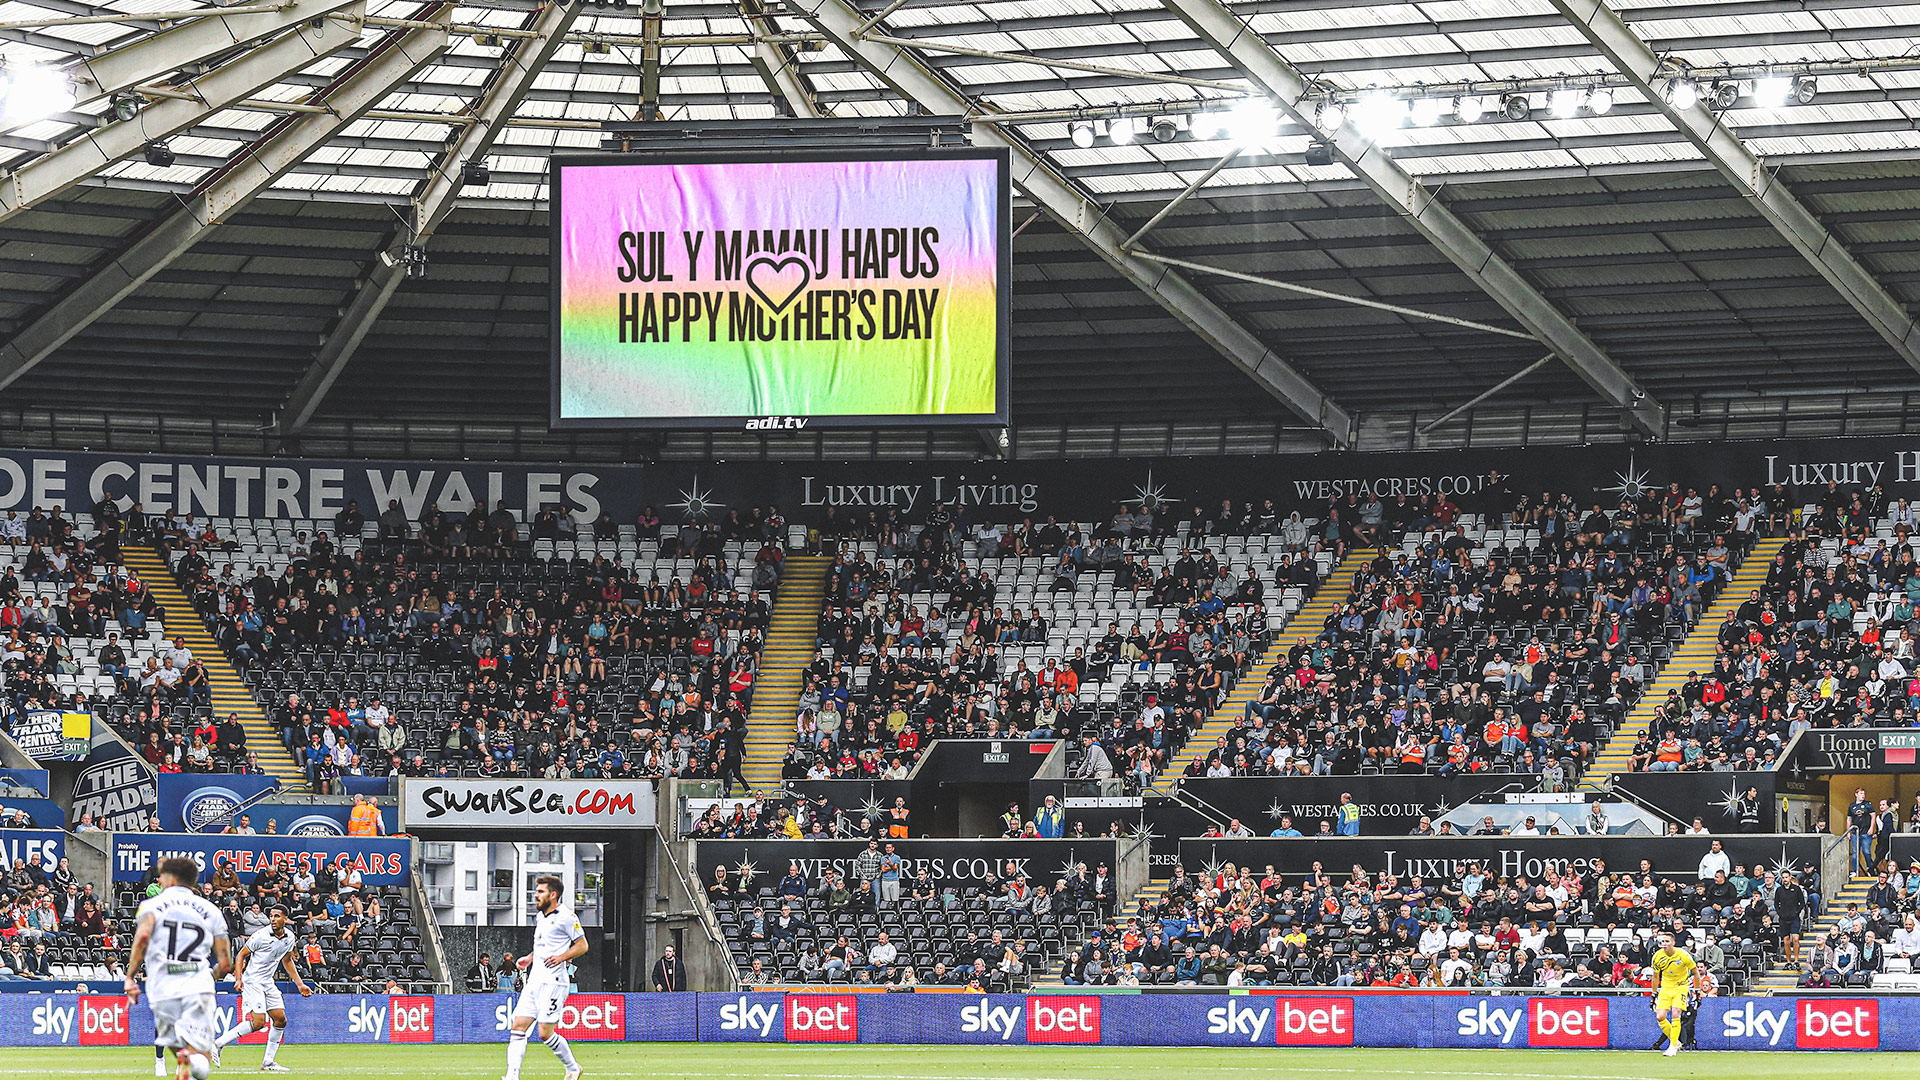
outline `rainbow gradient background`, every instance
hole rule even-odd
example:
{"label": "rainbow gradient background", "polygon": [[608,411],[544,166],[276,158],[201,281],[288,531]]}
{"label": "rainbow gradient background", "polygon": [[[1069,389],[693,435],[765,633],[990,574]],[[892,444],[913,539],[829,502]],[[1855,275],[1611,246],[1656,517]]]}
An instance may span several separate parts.
{"label": "rainbow gradient background", "polygon": [[[768,416],[926,416],[992,414],[998,411],[1000,180],[995,159],[957,158],[942,160],[565,165],[558,168],[560,219],[557,239],[559,327],[556,415],[559,420],[686,419]],[[707,341],[701,325],[690,342],[620,343],[618,336],[619,292],[746,289],[746,282],[713,282],[713,230],[825,228],[831,230],[829,273],[808,288],[940,288],[935,332],[923,341],[739,342]],[[843,279],[840,275],[841,228],[916,228],[937,227],[940,272],[932,278]],[[665,230],[671,282],[621,282],[619,234]],[[683,231],[706,231],[697,280],[688,281]]]}

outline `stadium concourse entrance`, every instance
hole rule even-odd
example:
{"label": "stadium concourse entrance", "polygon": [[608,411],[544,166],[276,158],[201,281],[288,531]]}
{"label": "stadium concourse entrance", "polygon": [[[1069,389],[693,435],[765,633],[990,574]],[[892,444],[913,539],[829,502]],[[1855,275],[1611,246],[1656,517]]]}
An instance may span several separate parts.
{"label": "stadium concourse entrance", "polygon": [[[597,844],[603,848],[599,927],[587,926],[590,950],[576,970],[580,990],[645,991],[651,964],[667,945],[695,944],[704,931],[657,830],[659,789],[653,781],[412,778],[403,780],[399,796],[402,828],[424,840],[462,844]],[[539,871],[525,870],[498,906],[490,896],[485,920],[492,925],[527,928],[530,943],[532,881]],[[452,978],[461,979],[472,959],[469,945],[465,961],[458,957],[462,926],[447,928]],[[586,907],[575,894],[565,900],[577,908]],[[493,913],[501,907],[513,914],[502,921]]]}
{"label": "stadium concourse entrance", "polygon": [[[647,914],[665,908],[649,872],[658,859],[656,830],[565,831],[548,828],[521,829],[473,826],[438,827],[416,824],[410,828],[425,841],[490,844],[600,844],[603,848],[600,926],[586,925],[591,950],[576,964],[579,990],[618,992],[643,990],[654,951]],[[531,939],[530,886],[525,882],[515,882],[516,895],[507,897],[508,911],[519,915],[508,924],[521,932],[512,951],[521,956]],[[449,952],[450,976],[457,984],[464,974],[473,946],[459,947],[468,926],[453,925],[441,927]],[[674,944],[675,937],[667,935],[664,944]]]}

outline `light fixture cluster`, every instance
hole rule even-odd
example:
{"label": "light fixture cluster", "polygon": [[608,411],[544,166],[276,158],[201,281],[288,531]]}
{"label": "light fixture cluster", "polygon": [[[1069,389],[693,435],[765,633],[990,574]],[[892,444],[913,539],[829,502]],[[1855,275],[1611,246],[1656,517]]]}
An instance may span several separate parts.
{"label": "light fixture cluster", "polygon": [[[1442,88],[1375,88],[1358,92],[1342,91],[1330,93],[1307,110],[1313,122],[1316,147],[1349,122],[1363,136],[1375,142],[1402,128],[1430,127],[1445,121],[1469,125],[1491,118],[1520,122],[1532,119],[1540,109],[1553,119],[1609,115],[1616,105],[1616,88],[1595,75],[1578,82],[1569,81],[1553,85],[1459,93]],[[1230,142],[1243,147],[1257,147],[1273,139],[1279,128],[1279,111],[1264,98],[1248,97],[1226,110],[1195,112],[1189,119],[1174,115],[1075,120],[1069,124],[1069,135],[1076,148],[1091,149],[1103,136],[1112,145],[1127,145],[1150,138],[1161,143],[1176,141],[1185,130],[1194,139]],[[1775,72],[1768,70],[1749,78],[1675,76],[1665,81],[1664,98],[1677,108],[1688,109],[1703,101],[1711,108],[1723,112],[1746,99],[1753,108],[1768,108],[1812,104],[1817,94],[1816,77],[1811,71]]]}
{"label": "light fixture cluster", "polygon": [[[1375,140],[1403,127],[1430,127],[1450,118],[1457,123],[1473,124],[1493,115],[1520,122],[1531,118],[1535,109],[1534,95],[1518,92],[1487,94],[1470,93],[1447,96],[1424,95],[1404,97],[1391,90],[1373,88],[1349,103],[1330,97],[1318,105],[1314,115],[1315,125],[1322,134],[1331,134],[1349,120],[1362,135]],[[1614,93],[1609,87],[1567,85],[1544,93],[1542,103],[1556,119],[1580,114],[1605,115],[1614,107]]]}
{"label": "light fixture cluster", "polygon": [[1099,122],[1089,120],[1072,122],[1069,126],[1069,136],[1075,146],[1084,149],[1093,147],[1103,134],[1112,145],[1129,145],[1137,141],[1151,140],[1160,143],[1169,143],[1177,140],[1187,128],[1188,119],[1169,115],[1144,118],[1132,117],[1118,117]]}
{"label": "light fixture cluster", "polygon": [[1743,96],[1755,107],[1776,108],[1792,104],[1808,105],[1813,102],[1818,92],[1816,78],[1810,73],[1791,74],[1770,72],[1752,79],[1718,79],[1706,82],[1684,75],[1669,80],[1665,86],[1664,98],[1677,109],[1690,109],[1702,102],[1715,111],[1724,111],[1735,107]]}
{"label": "light fixture cluster", "polygon": [[74,106],[76,97],[68,77],[59,69],[38,65],[22,65],[0,68],[0,121],[10,125],[28,124],[49,118]]}

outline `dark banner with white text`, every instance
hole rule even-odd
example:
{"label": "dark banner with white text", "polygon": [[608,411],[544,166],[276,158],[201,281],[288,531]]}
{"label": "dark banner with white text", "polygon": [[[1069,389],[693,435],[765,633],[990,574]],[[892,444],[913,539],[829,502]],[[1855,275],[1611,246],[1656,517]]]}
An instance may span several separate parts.
{"label": "dark banner with white text", "polygon": [[644,466],[173,457],[52,451],[0,451],[0,511],[60,505],[73,512],[110,497],[125,507],[138,500],[150,514],[172,509],[200,515],[330,519],[352,499],[370,519],[392,502],[416,519],[430,503],[448,512],[501,503],[526,517],[549,504],[588,522],[604,511],[626,524],[649,504],[672,526],[693,509],[713,515],[774,505],[795,523],[818,524],[830,508],[843,514],[895,509],[910,521],[922,521],[936,503],[964,509],[977,519],[1106,521],[1120,505],[1146,506],[1162,516],[1200,506],[1272,499],[1279,510],[1312,513],[1337,497],[1446,497],[1473,513],[1527,492],[1567,491],[1583,501],[1605,502],[1673,482],[1702,491],[1784,484],[1796,505],[1810,500],[1831,480],[1846,488],[1884,486],[1892,498],[1920,498],[1920,438],[1887,436],[1843,439],[1556,447],[1551,453],[1517,449],[1165,458],[1084,457],[1061,461],[959,462],[735,462],[722,465],[669,462]]}

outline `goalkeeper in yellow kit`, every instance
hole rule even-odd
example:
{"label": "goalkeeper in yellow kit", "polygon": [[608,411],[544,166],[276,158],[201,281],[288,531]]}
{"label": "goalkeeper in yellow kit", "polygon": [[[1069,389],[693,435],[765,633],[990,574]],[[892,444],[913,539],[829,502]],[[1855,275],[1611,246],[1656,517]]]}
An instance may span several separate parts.
{"label": "goalkeeper in yellow kit", "polygon": [[1655,1019],[1667,1038],[1666,1056],[1676,1056],[1681,1040],[1683,1018],[1688,1005],[1689,995],[1695,981],[1696,963],[1689,953],[1677,947],[1674,934],[1663,931],[1660,935],[1661,948],[1652,956],[1651,965],[1658,979],[1654,1002]]}

